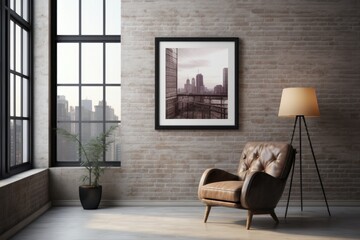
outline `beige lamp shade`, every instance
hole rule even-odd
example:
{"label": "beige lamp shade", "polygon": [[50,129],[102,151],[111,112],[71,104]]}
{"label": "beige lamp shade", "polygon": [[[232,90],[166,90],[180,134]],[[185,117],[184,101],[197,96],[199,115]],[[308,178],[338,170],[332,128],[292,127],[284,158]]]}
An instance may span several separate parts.
{"label": "beige lamp shade", "polygon": [[278,116],[283,117],[291,117],[300,115],[307,116],[320,116],[316,94],[315,89],[313,88],[283,88],[282,95],[279,110]]}

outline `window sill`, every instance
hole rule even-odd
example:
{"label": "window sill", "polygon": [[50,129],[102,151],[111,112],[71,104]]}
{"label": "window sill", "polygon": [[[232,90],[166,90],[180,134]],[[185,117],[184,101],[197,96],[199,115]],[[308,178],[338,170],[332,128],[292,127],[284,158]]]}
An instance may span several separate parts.
{"label": "window sill", "polygon": [[32,169],[15,175],[5,179],[0,180],[0,188],[11,184],[29,177],[37,174],[44,171],[45,171],[49,170],[45,168],[41,168],[39,169]]}

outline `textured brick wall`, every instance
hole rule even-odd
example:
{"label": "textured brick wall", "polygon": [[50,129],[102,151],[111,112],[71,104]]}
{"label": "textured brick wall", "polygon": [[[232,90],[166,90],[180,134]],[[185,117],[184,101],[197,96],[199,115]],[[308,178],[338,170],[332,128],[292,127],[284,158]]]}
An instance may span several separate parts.
{"label": "textured brick wall", "polygon": [[[122,169],[107,169],[102,182],[104,186],[104,199],[127,200],[195,200],[197,196],[197,185],[202,172],[208,167],[216,167],[235,172],[242,149],[247,141],[289,141],[293,124],[293,119],[278,118],[277,114],[282,89],[286,87],[305,86],[316,87],[322,117],[307,119],[314,148],[329,200],[356,201],[360,200],[360,71],[360,2],[347,0],[342,1],[324,0],[315,1],[295,0],[291,1],[201,0],[180,0],[174,1],[156,0],[123,0],[122,7]],[[240,37],[241,41],[240,54],[239,104],[240,129],[228,131],[199,130],[195,131],[154,131],[154,37],[220,37]],[[63,189],[52,193],[53,200],[77,199],[77,188],[80,170],[59,168],[51,170],[51,178],[54,189]],[[303,140],[305,146],[303,160],[304,200],[323,200],[305,134]],[[299,184],[297,169],[293,197],[299,195]]]}
{"label": "textured brick wall", "polygon": [[38,173],[22,179],[13,183],[0,187],[0,235],[2,234],[38,210],[50,201],[49,196],[49,173],[47,169]]}

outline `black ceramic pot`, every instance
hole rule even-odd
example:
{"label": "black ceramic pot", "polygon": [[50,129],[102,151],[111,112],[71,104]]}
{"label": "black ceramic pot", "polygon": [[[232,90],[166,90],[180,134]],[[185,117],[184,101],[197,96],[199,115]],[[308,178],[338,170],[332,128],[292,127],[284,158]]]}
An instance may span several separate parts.
{"label": "black ceramic pot", "polygon": [[84,209],[97,209],[99,205],[101,200],[102,190],[102,186],[96,186],[98,187],[85,185],[83,186],[79,186],[79,195],[81,203]]}

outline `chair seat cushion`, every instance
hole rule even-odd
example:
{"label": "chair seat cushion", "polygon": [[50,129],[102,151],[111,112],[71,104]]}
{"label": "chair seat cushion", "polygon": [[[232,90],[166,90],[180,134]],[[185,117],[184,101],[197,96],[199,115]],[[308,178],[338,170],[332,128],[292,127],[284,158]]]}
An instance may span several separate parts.
{"label": "chair seat cushion", "polygon": [[216,182],[208,184],[201,186],[201,194],[202,198],[219,200],[233,202],[240,202],[240,197],[241,191],[244,181],[219,181],[221,182]]}

